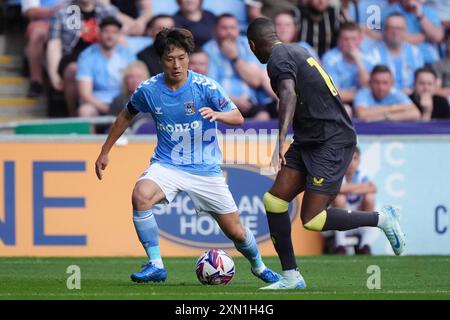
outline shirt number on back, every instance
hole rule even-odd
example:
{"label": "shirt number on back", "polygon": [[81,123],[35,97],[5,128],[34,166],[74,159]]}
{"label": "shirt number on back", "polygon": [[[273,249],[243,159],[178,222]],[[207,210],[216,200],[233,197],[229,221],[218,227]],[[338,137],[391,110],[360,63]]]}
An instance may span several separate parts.
{"label": "shirt number on back", "polygon": [[311,57],[307,59],[308,64],[312,67],[315,67],[319,72],[324,80],[326,84],[333,96],[339,95],[338,94],[338,92],[334,85],[332,80],[329,75],[328,75],[317,61],[312,57]]}

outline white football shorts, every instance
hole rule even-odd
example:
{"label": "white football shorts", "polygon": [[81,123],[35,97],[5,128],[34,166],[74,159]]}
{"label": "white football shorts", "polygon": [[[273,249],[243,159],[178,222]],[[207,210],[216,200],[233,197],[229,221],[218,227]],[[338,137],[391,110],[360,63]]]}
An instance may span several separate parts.
{"label": "white football shorts", "polygon": [[237,211],[237,207],[227,184],[224,176],[204,176],[196,175],[180,170],[169,168],[157,163],[152,163],[146,170],[137,181],[145,179],[149,179],[155,182],[161,189],[165,195],[166,199],[162,203],[169,203],[174,200],[178,193],[183,191],[187,193],[193,202],[195,210],[199,213],[208,213],[225,214],[232,213]]}

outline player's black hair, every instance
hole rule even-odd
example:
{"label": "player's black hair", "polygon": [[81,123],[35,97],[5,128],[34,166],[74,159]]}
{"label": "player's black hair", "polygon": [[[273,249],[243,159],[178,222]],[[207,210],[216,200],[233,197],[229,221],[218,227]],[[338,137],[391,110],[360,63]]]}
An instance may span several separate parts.
{"label": "player's black hair", "polygon": [[154,43],[154,47],[157,53],[160,58],[166,53],[171,51],[175,47],[184,49],[189,55],[194,51],[195,47],[194,39],[192,34],[189,30],[182,28],[171,28],[169,29],[165,28],[157,34]]}
{"label": "player's black hair", "polygon": [[114,17],[110,16],[109,16],[102,19],[99,25],[99,28],[102,29],[107,26],[110,25],[114,25],[118,27],[120,30],[122,27],[122,26],[121,22]]}
{"label": "player's black hair", "polygon": [[153,27],[155,23],[158,19],[162,19],[169,18],[173,20],[173,17],[171,15],[163,14],[158,14],[160,15],[153,16],[147,24],[145,30],[147,31]]}
{"label": "player's black hair", "polygon": [[277,41],[278,39],[276,32],[275,27],[271,19],[263,17],[261,17],[253,20],[249,25],[247,29],[247,36],[249,40],[251,40],[257,44],[263,41],[269,41],[267,42]]}
{"label": "player's black hair", "polygon": [[388,73],[392,75],[392,73],[390,69],[385,65],[376,65],[373,69],[370,75],[371,77],[377,73],[384,73],[384,72]]}
{"label": "player's black hair", "polygon": [[430,67],[422,67],[418,69],[417,69],[414,74],[414,81],[416,81],[418,77],[421,73],[429,73],[433,75],[436,80],[438,78],[437,74],[434,69],[433,69]]}

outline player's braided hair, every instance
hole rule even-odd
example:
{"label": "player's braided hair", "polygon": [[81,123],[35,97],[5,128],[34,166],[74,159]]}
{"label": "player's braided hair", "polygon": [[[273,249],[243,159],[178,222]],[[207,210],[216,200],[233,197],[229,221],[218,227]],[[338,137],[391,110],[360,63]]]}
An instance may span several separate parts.
{"label": "player's braided hair", "polygon": [[165,28],[157,34],[155,39],[154,46],[155,50],[160,58],[165,54],[163,53],[169,52],[173,50],[173,48],[181,48],[185,50],[189,54],[193,52],[195,48],[194,38],[192,34],[189,30],[181,28],[171,28],[169,29]]}

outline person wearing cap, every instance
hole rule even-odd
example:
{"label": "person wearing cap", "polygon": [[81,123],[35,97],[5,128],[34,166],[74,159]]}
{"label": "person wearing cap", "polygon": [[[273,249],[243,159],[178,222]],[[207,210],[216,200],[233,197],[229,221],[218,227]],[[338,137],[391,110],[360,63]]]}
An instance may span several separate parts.
{"label": "person wearing cap", "polygon": [[76,77],[78,85],[79,95],[81,99],[78,114],[81,117],[92,117],[100,115],[106,115],[109,111],[111,102],[120,92],[123,72],[130,63],[136,60],[136,56],[129,50],[118,45],[119,38],[122,25],[115,17],[107,17],[101,21],[100,26],[99,39],[99,43],[92,45],[83,51],[80,55],[77,62],[78,66]]}

